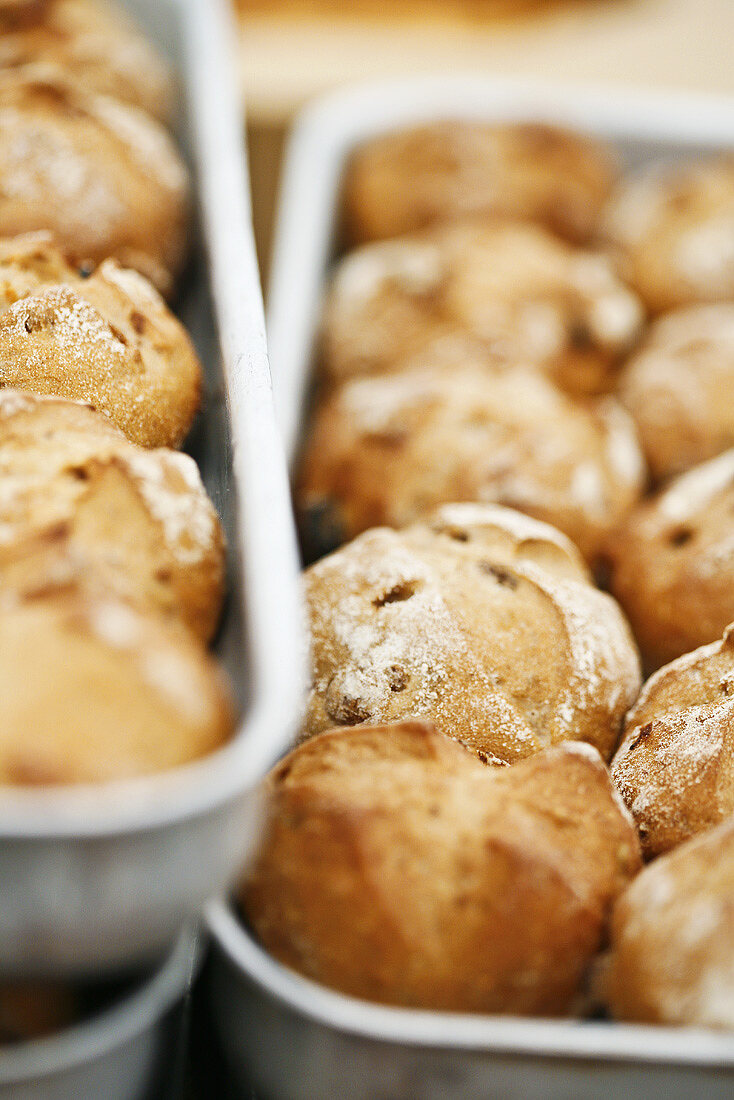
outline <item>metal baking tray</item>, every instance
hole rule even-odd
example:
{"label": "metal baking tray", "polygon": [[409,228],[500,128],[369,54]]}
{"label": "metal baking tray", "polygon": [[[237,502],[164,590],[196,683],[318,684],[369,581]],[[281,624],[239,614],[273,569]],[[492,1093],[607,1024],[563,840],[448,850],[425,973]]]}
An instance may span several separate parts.
{"label": "metal baking tray", "polygon": [[46,1038],[8,1047],[0,1051],[0,1100],[169,1100],[180,1100],[181,1044],[185,1030],[180,1003],[197,968],[200,955],[193,929],[186,929],[161,965],[147,978],[125,983],[124,989],[112,996],[104,1008],[79,1024]]}
{"label": "metal baking tray", "polygon": [[241,718],[233,741],[209,757],[172,772],[132,781],[44,790],[3,789],[0,805],[0,972],[90,975],[160,957],[188,918],[199,914],[207,899],[227,888],[256,838],[258,818],[254,784],[288,744],[301,698],[304,660],[301,650],[298,563],[285,466],[274,416],[261,296],[252,235],[239,89],[232,52],[236,38],[227,0],[128,0],[127,7],[176,66],[182,88],[180,138],[192,161],[199,212],[195,257],[176,309],[191,330],[206,369],[206,402],[190,442],[207,486],[223,519],[229,542],[229,599],[216,649],[236,687]]}
{"label": "metal baking tray", "polygon": [[[216,1028],[237,1080],[279,1100],[334,1096],[383,1100],[507,1098],[566,1100],[602,1095],[609,1099],[734,1096],[734,1036],[697,1031],[589,1022],[470,1016],[388,1008],[348,998],[305,980],[268,957],[225,903],[216,901],[207,912],[214,943],[207,988]],[[610,139],[628,167],[652,158],[734,148],[734,101],[719,98],[568,88],[476,76],[384,82],[340,92],[321,101],[302,114],[288,147],[275,245],[269,303],[269,341],[279,419],[291,459],[297,453],[306,407],[325,279],[336,251],[339,189],[345,161],[356,144],[377,133],[427,119],[462,117],[556,121]]]}

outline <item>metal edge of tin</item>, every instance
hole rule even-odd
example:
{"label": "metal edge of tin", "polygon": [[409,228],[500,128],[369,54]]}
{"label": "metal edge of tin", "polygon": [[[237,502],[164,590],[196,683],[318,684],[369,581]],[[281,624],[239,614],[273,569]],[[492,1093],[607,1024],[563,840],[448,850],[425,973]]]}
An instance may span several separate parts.
{"label": "metal edge of tin", "polygon": [[234,57],[235,36],[226,0],[168,0],[171,17],[177,19],[185,48],[185,80],[210,277],[223,364],[239,510],[236,549],[243,564],[245,638],[249,693],[244,716],[231,742],[205,759],[171,772],[137,780],[42,791],[6,790],[0,812],[0,862],[12,905],[0,917],[0,956],[5,969],[28,973],[88,973],[151,958],[171,942],[184,921],[201,909],[207,898],[227,887],[257,833],[257,804],[251,789],[262,773],[281,754],[292,736],[304,682],[305,654],[297,624],[301,615],[298,561],[286,471],[274,416],[261,295],[254,250],[243,136],[244,128]]}
{"label": "metal edge of tin", "polygon": [[151,973],[92,1017],[47,1038],[27,1042],[0,1050],[0,1100],[66,1100],[70,1097],[103,1097],[107,1100],[138,1100],[150,1086],[163,1059],[167,1060],[165,1020],[189,989],[200,966],[202,953],[195,929],[192,925],[183,931],[165,959]]}
{"label": "metal edge of tin", "polygon": [[[225,902],[219,900],[208,907],[207,922],[214,944],[207,995],[225,1048],[244,1085],[246,1073],[279,1096],[299,1098],[348,1088],[353,1099],[372,1096],[588,1096],[603,1086],[610,1097],[626,1097],[634,1087],[645,1087],[649,1096],[667,1097],[672,1089],[694,1085],[699,1096],[724,1097],[734,1086],[734,1036],[702,1031],[590,1022],[466,1016],[388,1008],[355,1000],[319,986],[278,965],[254,941]],[[734,148],[734,99],[720,96],[564,87],[523,80],[468,75],[373,82],[325,96],[303,111],[288,142],[276,224],[268,312],[268,336],[279,423],[291,462],[299,442],[324,284],[333,249],[340,178],[351,148],[371,135],[416,121],[459,114],[476,117],[533,117],[570,124],[616,141],[687,150]],[[519,1072],[523,1077],[511,1092],[511,1082]]]}

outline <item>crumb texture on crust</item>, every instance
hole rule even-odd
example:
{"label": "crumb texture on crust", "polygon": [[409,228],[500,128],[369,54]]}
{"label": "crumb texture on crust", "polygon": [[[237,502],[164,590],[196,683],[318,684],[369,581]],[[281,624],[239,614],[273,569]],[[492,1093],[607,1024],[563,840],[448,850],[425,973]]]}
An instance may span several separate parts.
{"label": "crumb texture on crust", "polygon": [[732,964],[732,944],[734,940],[734,818],[691,840],[651,864],[622,895],[614,910],[610,960],[605,982],[608,1005],[613,1016],[618,1020],[724,1029],[734,1029],[734,968]]}
{"label": "crumb texture on crust", "polygon": [[556,383],[574,393],[598,393],[612,388],[621,359],[637,341],[643,322],[643,310],[635,294],[620,281],[608,256],[571,247],[535,224],[474,219],[363,247],[346,256],[337,267],[325,304],[322,345],[322,366],[327,379],[336,383],[357,375],[391,373],[401,370],[406,360],[428,350],[451,359],[471,353],[488,361],[524,361],[546,371]]}
{"label": "crumb texture on crust", "polygon": [[734,157],[727,155],[706,160],[653,164],[624,179],[610,199],[601,221],[601,234],[619,253],[623,272],[653,313],[701,302],[724,301],[734,299]]}
{"label": "crumb texture on crust", "polygon": [[734,450],[730,450],[674,479],[654,496],[633,508],[608,545],[611,590],[622,606],[632,626],[647,668],[651,671],[672,660],[720,637],[728,624],[734,620],[734,536],[731,519],[734,508]]}
{"label": "crumb texture on crust", "polygon": [[233,708],[222,674],[198,642],[182,626],[139,611],[108,596],[96,598],[67,586],[3,600],[0,609],[0,783],[17,786],[48,786],[109,781],[156,773],[194,760],[215,750],[229,739],[233,730]]}
{"label": "crumb texture on crust", "polygon": [[69,267],[50,236],[31,234],[0,243],[0,385],[89,402],[103,412],[133,441],[147,447],[180,446],[188,433],[201,402],[202,368],[187,332],[149,282],[135,271],[121,267],[115,260],[106,260],[86,279]]}
{"label": "crumb texture on crust", "polygon": [[635,829],[619,804],[599,755],[588,747],[562,746],[509,768],[486,767],[460,746],[421,722],[333,731],[302,744],[274,769],[265,786],[267,821],[264,846],[241,892],[244,911],[264,946],[281,961],[313,979],[353,995],[384,1003],[459,1011],[563,1015],[573,1012],[590,961],[602,940],[611,903],[638,868],[640,860]]}
{"label": "crumb texture on crust", "polygon": [[109,420],[88,405],[11,390],[0,390],[0,593],[43,587],[49,576],[83,578],[84,586],[110,590],[144,608],[182,619],[199,636],[208,641],[217,626],[224,590],[224,539],[220,522],[203,486],[197,466],[191,457],[164,449],[145,450],[129,442]]}
{"label": "crumb texture on crust", "polygon": [[723,821],[734,813],[734,635],[731,626],[721,640],[701,648],[663,667],[648,681],[626,719],[624,738],[611,764],[611,774],[638,826],[644,853],[649,858],[664,853],[692,836]]}
{"label": "crumb texture on crust", "polygon": [[602,207],[611,190],[615,174],[611,151],[599,141],[559,127],[536,123],[493,123],[455,119],[423,125],[379,136],[358,148],[348,163],[342,196],[344,227],[351,245],[400,236],[431,224],[480,213],[536,221],[576,243],[586,241],[593,232]]}
{"label": "crumb texture on crust", "polygon": [[644,464],[632,420],[611,396],[582,404],[567,397],[538,372],[523,366],[489,368],[470,359],[455,368],[433,367],[428,356],[424,364],[393,375],[351,380],[327,397],[318,408],[302,459],[297,495],[304,530],[321,550],[334,549],[325,544],[330,531],[344,541],[375,525],[405,526],[441,503],[452,501],[495,502],[526,512],[563,530],[591,561],[643,490]]}
{"label": "crumb texture on crust", "polygon": [[640,348],[632,356],[621,374],[619,396],[633,417],[653,476],[660,480],[676,475],[734,446],[734,303],[727,302],[681,308],[663,316],[652,324]]}
{"label": "crumb texture on crust", "polygon": [[[577,552],[557,533],[546,539],[543,526],[506,509],[469,504],[462,522],[462,506],[454,505],[429,520],[399,532],[384,528],[372,529],[305,572],[305,589],[312,637],[312,678],[302,733],[310,736],[331,726],[419,718],[434,720],[439,729],[486,755],[512,762],[563,740],[588,740],[608,759],[616,746],[623,717],[639,690],[639,662],[629,629],[615,602],[590,584]],[[540,533],[518,536],[518,524]]]}

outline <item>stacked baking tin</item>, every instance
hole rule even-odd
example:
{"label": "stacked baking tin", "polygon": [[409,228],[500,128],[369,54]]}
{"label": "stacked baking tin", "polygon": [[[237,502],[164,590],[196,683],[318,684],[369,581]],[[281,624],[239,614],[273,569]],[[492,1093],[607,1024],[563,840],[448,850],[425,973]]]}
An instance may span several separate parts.
{"label": "stacked baking tin", "polygon": [[207,373],[207,401],[192,447],[208,490],[223,519],[230,550],[229,600],[218,649],[238,692],[241,719],[232,743],[205,759],[170,774],[100,787],[6,792],[0,812],[0,964],[15,976],[74,979],[133,973],[102,1013],[54,1037],[5,1048],[0,1054],[0,1096],[5,1100],[76,1098],[131,1100],[166,1095],[161,1069],[175,1069],[180,1004],[195,972],[198,952],[196,922],[206,899],[227,889],[256,837],[257,815],[252,788],[289,742],[301,692],[297,563],[285,468],[275,426],[260,293],[251,229],[239,99],[232,49],[234,37],[227,0],[129,0],[126,7],[178,69],[182,95],[179,136],[192,161],[199,202],[201,243],[178,310],[190,330]]}

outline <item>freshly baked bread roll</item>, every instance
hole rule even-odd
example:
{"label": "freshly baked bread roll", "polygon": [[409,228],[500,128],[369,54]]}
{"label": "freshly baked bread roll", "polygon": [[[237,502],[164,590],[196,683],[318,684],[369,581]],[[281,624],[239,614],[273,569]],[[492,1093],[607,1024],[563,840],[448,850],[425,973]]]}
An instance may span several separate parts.
{"label": "freshly baked bread roll", "polygon": [[113,260],[106,261],[86,280],[70,272],[61,282],[46,282],[57,255],[53,249],[23,237],[13,254],[13,241],[0,246],[0,385],[90,402],[103,412],[133,441],[145,446],[180,446],[188,433],[201,401],[202,369],[188,334],[151,285],[135,271],[123,269]]}
{"label": "freshly baked bread roll", "polygon": [[[0,0],[0,70],[37,62],[55,63],[87,91],[111,96],[142,109],[164,120],[173,115],[174,85],[171,72],[146,39],[117,8],[97,0],[47,0],[39,1],[20,0],[20,10],[25,12],[24,21],[5,19],[8,0]],[[19,0],[13,0],[10,11],[19,7]]]}
{"label": "freshly baked bread roll", "polygon": [[734,157],[722,156],[680,163],[664,163],[646,167],[622,182],[611,198],[602,219],[602,235],[619,253],[623,274],[640,294],[650,311],[659,312],[690,304],[734,299]]}
{"label": "freshly baked bread roll", "polygon": [[611,590],[627,614],[649,671],[719,637],[734,617],[734,449],[729,451],[683,474],[653,497],[634,508],[607,545]]}
{"label": "freshly baked bread roll", "polygon": [[5,591],[0,597],[0,785],[34,786],[93,783],[152,774],[190,762],[220,747],[231,735],[234,721],[230,698],[220,670],[189,631],[158,616],[143,614],[112,597],[98,598],[50,582],[42,591],[20,594]]}
{"label": "freshly baked bread roll", "polygon": [[368,532],[305,571],[305,591],[311,631],[312,675],[302,734],[309,736],[335,725],[390,722],[409,718],[426,719],[486,757],[512,762],[563,740],[587,740],[608,759],[616,747],[623,717],[639,691],[638,657],[627,625],[615,601],[592,586],[575,547],[558,531],[511,510],[489,505],[445,505],[424,522],[398,532],[381,527]]}
{"label": "freshly baked bread roll", "polygon": [[0,72],[0,237],[43,229],[55,232],[64,251],[75,262],[100,262],[109,256],[144,273],[165,294],[170,294],[186,256],[188,216],[188,173],[166,129],[143,112],[106,96],[89,94],[54,68],[38,64]]}
{"label": "freshly baked bread roll", "polygon": [[208,641],[216,628],[224,593],[224,539],[219,520],[201,482],[196,463],[189,456],[161,449],[148,451],[131,444],[104,416],[81,404],[0,389],[0,590],[34,581],[33,560],[63,559],[68,552],[89,565],[109,589],[143,607],[180,617],[202,638]]}
{"label": "freshly baked bread roll", "polygon": [[630,359],[621,374],[619,395],[635,420],[652,474],[658,481],[679,473],[734,446],[734,306],[733,302],[682,308],[662,317],[652,324],[641,347]]}
{"label": "freshly baked bread roll", "polygon": [[637,823],[645,856],[654,857],[734,814],[734,627],[729,627],[722,639],[686,655],[659,670],[646,684],[626,720],[624,738],[611,766],[612,777]]}
{"label": "freshly baked bread roll", "polygon": [[521,366],[491,369],[468,359],[459,369],[431,368],[429,355],[424,366],[390,376],[356,379],[339,388],[319,407],[304,453],[297,494],[305,532],[322,552],[334,548],[324,544],[330,535],[339,532],[343,541],[374,525],[405,526],[441,503],[453,501],[493,501],[523,511],[564,530],[591,562],[612,529],[641,494],[644,483],[644,465],[632,420],[610,396],[584,405],[571,400],[537,372]]}
{"label": "freshly baked bread roll", "polygon": [[535,123],[497,123],[453,119],[381,135],[358,148],[347,168],[343,193],[345,231],[349,241],[354,244],[403,235],[437,222],[449,221],[468,214],[482,213],[538,221],[556,233],[578,243],[589,239],[616,176],[609,150],[600,142],[559,127]]}
{"label": "freshly baked bread roll", "polygon": [[322,346],[324,375],[332,382],[341,382],[358,375],[398,372],[407,358],[433,347],[451,345],[465,358],[467,346],[490,359],[525,361],[546,371],[554,381],[571,391],[585,393],[610,389],[622,356],[631,349],[641,330],[643,314],[638,298],[619,281],[607,257],[571,247],[537,225],[475,219],[364,247],[347,256],[338,266],[325,305]]}
{"label": "freshly baked bread roll", "polygon": [[640,866],[637,838],[597,753],[587,746],[569,745],[549,750],[512,768],[490,768],[426,724],[408,724],[329,731],[296,749],[273,770],[265,786],[268,815],[263,849],[241,893],[244,911],[260,941],[278,960],[312,978],[354,996],[396,1005],[474,1012],[562,1015],[575,1011],[589,963],[603,938],[610,904]]}
{"label": "freshly baked bread roll", "polygon": [[619,900],[613,914],[611,963],[605,981],[609,1008],[615,1019],[648,1023],[734,1029],[734,818],[691,840],[656,861],[640,874]]}
{"label": "freshly baked bread roll", "polygon": [[74,1023],[80,1013],[77,998],[71,987],[60,983],[43,983],[23,981],[0,982],[0,1048],[7,1045],[45,1037]]}

